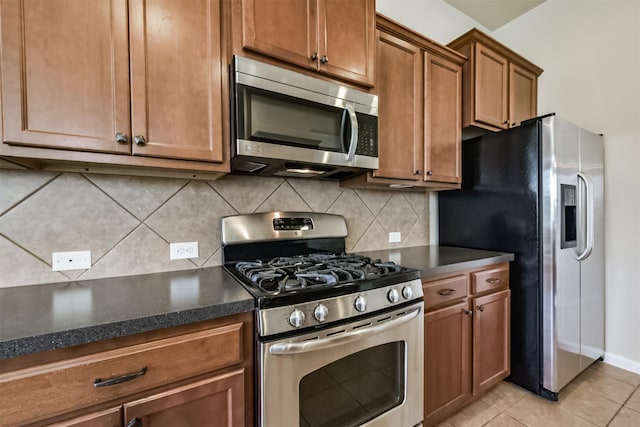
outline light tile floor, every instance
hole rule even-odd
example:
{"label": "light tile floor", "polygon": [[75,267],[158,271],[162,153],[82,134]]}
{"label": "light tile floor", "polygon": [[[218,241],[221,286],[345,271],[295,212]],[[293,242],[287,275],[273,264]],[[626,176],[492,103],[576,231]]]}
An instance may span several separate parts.
{"label": "light tile floor", "polygon": [[485,396],[442,423],[438,427],[589,427],[597,426],[622,427],[640,427],[640,375],[611,366],[601,362],[596,362],[559,393],[559,402],[550,402],[507,382],[501,383]]}

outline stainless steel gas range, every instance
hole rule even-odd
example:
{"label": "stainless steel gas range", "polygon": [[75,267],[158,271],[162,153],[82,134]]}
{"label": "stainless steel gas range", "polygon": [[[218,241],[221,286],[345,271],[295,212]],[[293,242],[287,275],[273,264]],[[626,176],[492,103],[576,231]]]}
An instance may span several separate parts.
{"label": "stainless steel gas range", "polygon": [[421,423],[423,411],[423,293],[418,271],[361,255],[345,253],[346,222],[342,216],[307,212],[273,212],[225,217],[222,222],[224,267],[256,298],[256,348],[258,424],[263,427],[302,426],[391,426],[410,427]]}

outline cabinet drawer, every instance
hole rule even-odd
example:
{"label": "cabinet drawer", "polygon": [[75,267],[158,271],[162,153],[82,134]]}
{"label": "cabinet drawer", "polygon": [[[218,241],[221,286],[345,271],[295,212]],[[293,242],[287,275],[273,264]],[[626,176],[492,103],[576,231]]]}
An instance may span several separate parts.
{"label": "cabinet drawer", "polygon": [[507,288],[509,284],[509,271],[508,267],[497,267],[499,268],[490,269],[477,272],[471,274],[472,280],[472,293],[479,293]]}
{"label": "cabinet drawer", "polygon": [[439,306],[445,303],[463,298],[467,296],[467,275],[464,274],[428,282],[425,281],[423,291],[424,293],[425,309],[426,310],[432,307]]}
{"label": "cabinet drawer", "polygon": [[116,399],[229,366],[243,362],[243,323],[236,323],[212,329],[125,347],[30,368],[0,376],[3,404],[0,408],[0,419],[9,425],[18,424],[27,420],[37,420]]}

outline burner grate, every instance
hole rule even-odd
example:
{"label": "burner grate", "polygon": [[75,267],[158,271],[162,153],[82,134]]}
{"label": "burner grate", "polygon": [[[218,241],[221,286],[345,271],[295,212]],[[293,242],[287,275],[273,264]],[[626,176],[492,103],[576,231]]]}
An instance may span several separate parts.
{"label": "burner grate", "polygon": [[353,254],[335,254],[317,253],[316,254],[282,257],[277,257],[265,262],[260,260],[250,261],[240,261],[235,264],[235,270],[253,285],[265,291],[279,293],[313,287],[328,286],[335,286],[356,281],[372,279],[393,273],[403,271],[401,267],[392,262],[382,262],[365,256]]}

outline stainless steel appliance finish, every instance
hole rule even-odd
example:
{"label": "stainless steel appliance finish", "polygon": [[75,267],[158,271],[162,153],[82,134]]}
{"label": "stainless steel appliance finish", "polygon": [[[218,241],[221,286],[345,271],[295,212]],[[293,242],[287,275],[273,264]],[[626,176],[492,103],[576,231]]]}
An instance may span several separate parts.
{"label": "stainless steel appliance finish", "polygon": [[340,179],[370,169],[378,169],[377,130],[377,96],[348,87],[322,80],[239,56],[234,56],[232,74],[232,171],[257,175],[295,176],[328,179]]}
{"label": "stainless steel appliance finish", "polygon": [[[349,426],[414,426],[422,422],[423,404],[423,303],[419,302],[414,305],[332,328],[312,331],[295,337],[259,343],[259,364],[263,373],[260,377],[260,421],[262,426],[304,426],[300,421],[301,417],[312,425]],[[385,346],[400,352],[395,366],[388,371],[384,367],[390,356],[378,356]],[[330,404],[331,400],[342,402],[334,407]],[[346,413],[345,407],[354,414],[349,417]],[[380,409],[385,411],[371,419]],[[345,367],[336,367],[344,360]],[[309,386],[305,382],[305,377],[309,377]],[[318,382],[318,378],[324,378],[324,382]],[[392,393],[399,388],[399,394]]]}
{"label": "stainless steel appliance finish", "polygon": [[422,423],[423,405],[423,293],[418,271],[360,255],[343,253],[346,223],[342,216],[307,212],[271,212],[262,214],[240,215],[223,218],[222,235],[225,268],[256,298],[256,329],[258,424],[263,427],[280,426],[357,426],[413,426]]}
{"label": "stainless steel appliance finish", "polygon": [[[543,388],[556,394],[594,361],[604,355],[604,238],[603,179],[604,157],[602,136],[590,132],[552,115],[541,121],[542,133],[542,168],[541,173],[543,193],[542,205],[543,295]],[[563,190],[576,193],[575,208],[563,202]],[[562,248],[567,233],[575,235],[577,245]]]}
{"label": "stainless steel appliance finish", "polygon": [[463,182],[461,191],[441,193],[439,197],[440,244],[510,252],[516,255],[509,273],[513,308],[511,316],[511,370],[510,381],[552,400],[556,400],[558,392],[589,365],[604,355],[604,193],[603,172],[604,164],[603,137],[552,115],[526,121],[518,127],[468,140],[463,145]]}
{"label": "stainless steel appliance finish", "polygon": [[[242,215],[225,217],[222,221],[222,242],[224,246],[249,242],[270,241],[286,239],[292,240],[304,235],[305,239],[316,238],[329,238],[334,237],[343,238],[348,235],[346,223],[343,216],[323,213],[305,212],[269,212],[249,215]],[[311,223],[298,226],[284,223],[291,218],[309,218]],[[265,224],[274,224],[266,228]]]}

